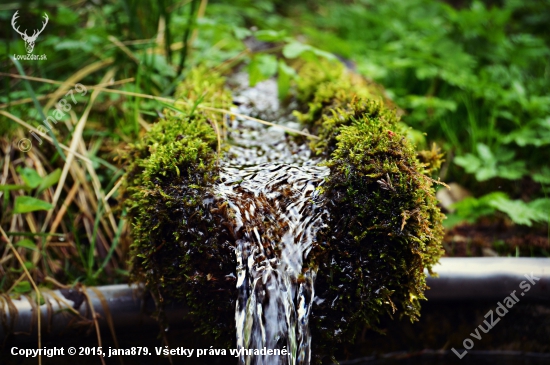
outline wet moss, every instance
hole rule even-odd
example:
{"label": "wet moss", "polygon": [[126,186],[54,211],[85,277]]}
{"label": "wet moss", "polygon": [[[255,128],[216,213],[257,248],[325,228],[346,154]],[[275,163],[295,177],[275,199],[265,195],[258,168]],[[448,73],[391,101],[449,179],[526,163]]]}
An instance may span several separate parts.
{"label": "wet moss", "polygon": [[[297,88],[305,91],[302,99],[311,99],[308,112],[297,114],[321,139],[310,144],[316,155],[324,157],[331,173],[324,188],[330,217],[327,227],[319,234],[316,250],[312,256],[313,264],[319,266],[315,285],[316,295],[324,301],[315,306],[312,313],[312,330],[316,356],[330,355],[345,342],[351,344],[365,327],[375,328],[380,315],[386,313],[417,319],[426,287],[424,269],[430,270],[442,254],[441,241],[443,234],[441,222],[444,217],[437,208],[432,179],[427,175],[440,164],[441,155],[436,152],[422,152],[430,164],[420,162],[416,149],[400,133],[399,119],[394,111],[385,106],[381,97],[368,99],[373,94],[366,84],[361,85],[346,76],[343,70],[338,78],[331,74],[323,78],[323,69],[311,64],[299,74],[304,85]],[[311,75],[315,75],[319,93],[314,95],[308,92]]]}
{"label": "wet moss", "polygon": [[[440,165],[441,155],[435,150],[419,154],[403,136],[396,112],[379,87],[347,72],[343,66],[320,63],[307,63],[301,67],[296,97],[303,107],[296,115],[309,130],[321,138],[309,144],[315,154],[323,158],[331,173],[323,188],[331,218],[319,235],[308,265],[318,268],[315,286],[316,297],[320,299],[313,308],[311,322],[314,351],[318,361],[346,343],[352,343],[366,326],[375,327],[380,314],[387,313],[416,320],[426,287],[423,268],[431,269],[441,255],[442,215],[436,205],[432,179],[428,176]],[[142,140],[131,146],[125,158],[130,161],[124,192],[132,229],[132,276],[135,281],[144,281],[161,306],[168,301],[183,299],[190,310],[188,316],[199,332],[216,337],[227,346],[231,346],[235,337],[234,317],[237,294],[234,282],[236,265],[232,244],[230,213],[214,199],[212,186],[217,181],[220,140],[215,131],[223,125],[221,115],[209,114],[195,104],[199,102],[227,110],[232,100],[222,77],[205,69],[195,69],[178,89],[176,106],[186,113],[165,110],[165,115]]]}
{"label": "wet moss", "polygon": [[210,115],[195,107],[200,98],[215,107],[227,108],[231,99],[229,92],[224,89],[224,78],[206,69],[194,69],[178,90],[176,106],[189,112],[181,114],[170,109],[164,110],[165,118],[159,121],[142,139],[130,147],[125,157],[130,162],[124,189],[125,202],[132,227],[133,242],[131,248],[132,280],[144,282],[155,298],[161,310],[167,302],[183,300],[189,309],[188,317],[200,332],[218,337],[230,339],[227,335],[233,331],[234,324],[225,320],[226,314],[234,312],[236,293],[234,282],[226,279],[226,275],[235,271],[234,256],[224,229],[220,224],[221,217],[212,212],[213,206],[212,184],[216,181],[218,170],[218,138],[213,127],[214,123],[221,123],[221,115]]}

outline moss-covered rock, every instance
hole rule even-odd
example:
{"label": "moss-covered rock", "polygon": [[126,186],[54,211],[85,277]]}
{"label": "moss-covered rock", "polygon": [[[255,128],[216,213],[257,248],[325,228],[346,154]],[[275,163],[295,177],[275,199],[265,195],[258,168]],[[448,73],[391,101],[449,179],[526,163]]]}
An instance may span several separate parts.
{"label": "moss-covered rock", "polygon": [[386,311],[415,319],[419,316],[420,300],[424,299],[425,283],[424,268],[431,269],[441,255],[442,215],[437,207],[432,185],[433,181],[428,175],[431,168],[440,163],[440,154],[422,153],[431,158],[430,165],[420,163],[414,148],[400,133],[401,129],[395,112],[384,106],[381,95],[376,99],[364,98],[370,94],[377,96],[361,81],[353,83],[342,69],[340,74],[328,74],[312,63],[301,70],[299,90],[305,90],[304,95],[311,95],[307,90],[314,85],[321,91],[313,96],[307,113],[298,113],[299,118],[311,128],[321,139],[311,144],[312,150],[325,158],[331,173],[324,188],[330,217],[327,227],[319,236],[317,249],[313,257],[319,268],[315,285],[316,295],[324,300],[313,309],[313,340],[321,353],[328,354],[340,343],[353,342],[357,334],[367,326],[376,327],[378,317]]}
{"label": "moss-covered rock", "polygon": [[224,78],[206,69],[195,69],[179,88],[177,106],[189,112],[179,113],[167,108],[165,118],[154,125],[144,138],[131,146],[125,158],[130,161],[124,191],[125,202],[132,227],[132,278],[136,281],[144,281],[161,308],[166,301],[183,300],[190,310],[188,317],[192,320],[199,331],[218,337],[233,332],[234,325],[224,317],[228,314],[234,312],[236,293],[234,282],[226,280],[226,275],[235,271],[234,256],[226,231],[221,224],[223,217],[215,213],[212,185],[217,180],[218,152],[218,137],[213,127],[215,122],[221,124],[222,114],[208,114],[195,107],[199,99],[209,102],[211,106],[227,108],[231,100],[230,94],[224,88]]}
{"label": "moss-covered rock", "polygon": [[[441,161],[437,151],[419,156],[412,145],[404,138],[395,112],[389,109],[380,88],[348,73],[342,66],[308,62],[299,69],[300,78],[296,88],[296,99],[303,105],[297,117],[313,133],[321,137],[310,144],[312,151],[323,158],[331,173],[323,188],[330,217],[327,227],[320,232],[307,264],[318,269],[314,292],[320,300],[313,308],[311,322],[315,357],[330,355],[342,343],[353,342],[357,334],[367,326],[375,327],[379,315],[387,312],[416,319],[419,313],[419,301],[424,298],[425,285],[424,268],[431,269],[441,255],[442,215],[436,205],[430,173]],[[216,107],[227,109],[231,99],[220,76],[203,69],[193,72],[178,90],[178,107],[189,112],[181,114],[171,111],[139,142],[132,146],[126,158],[131,161],[125,191],[126,202],[133,229],[133,278],[144,281],[160,303],[168,299],[184,299],[190,310],[189,317],[201,332],[217,336],[227,344],[233,342],[236,292],[234,277],[236,263],[228,221],[222,202],[214,199],[212,186],[217,180],[219,152],[223,142],[215,132],[221,125],[221,115],[208,115],[194,103],[203,100]]]}

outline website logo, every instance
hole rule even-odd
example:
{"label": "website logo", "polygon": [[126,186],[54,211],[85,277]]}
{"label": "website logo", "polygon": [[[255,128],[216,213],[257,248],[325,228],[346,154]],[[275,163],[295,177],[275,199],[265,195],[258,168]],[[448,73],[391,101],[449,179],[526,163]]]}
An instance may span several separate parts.
{"label": "website logo", "polygon": [[23,32],[19,31],[20,26],[17,26],[16,21],[18,17],[18,11],[16,11],[11,20],[11,24],[14,30],[21,36],[25,43],[25,47],[28,55],[15,55],[14,53],[14,58],[18,59],[35,60],[45,60],[47,55],[32,55],[37,37],[42,33],[48,23],[48,15],[44,12],[44,17],[45,21],[42,23],[42,27],[40,30],[36,29],[34,30],[32,35],[30,37],[27,33],[27,29]]}

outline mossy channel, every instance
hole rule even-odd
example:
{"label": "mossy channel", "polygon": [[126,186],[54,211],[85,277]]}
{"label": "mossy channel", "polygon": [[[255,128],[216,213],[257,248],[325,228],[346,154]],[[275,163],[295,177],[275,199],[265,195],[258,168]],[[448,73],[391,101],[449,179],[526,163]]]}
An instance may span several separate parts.
{"label": "mossy channel", "polygon": [[[314,272],[315,297],[309,318],[314,363],[330,357],[341,344],[352,343],[365,328],[376,328],[378,318],[385,313],[416,320],[426,288],[424,268],[430,271],[441,255],[442,215],[436,205],[431,175],[439,166],[441,156],[435,151],[419,153],[406,138],[395,109],[384,97],[380,88],[349,72],[341,64],[307,63],[298,67],[299,78],[290,105],[300,129],[305,128],[320,139],[310,139],[290,133],[283,136],[299,156],[306,156],[311,163],[328,170],[315,190],[323,199],[318,201],[326,213],[303,260],[304,272]],[[231,158],[232,126],[233,117],[213,110],[232,108],[232,96],[224,77],[203,67],[191,72],[178,90],[176,103],[142,140],[131,147],[125,157],[130,162],[124,193],[133,232],[132,276],[135,281],[144,281],[161,308],[168,301],[183,301],[189,309],[188,318],[209,341],[231,348],[235,346],[235,310],[239,296],[237,288],[237,249],[234,216],[216,190],[224,176],[223,162]],[[281,108],[281,114],[291,120],[288,108]],[[299,158],[295,163],[309,163]],[[295,279],[303,282],[305,274]],[[257,227],[266,223],[256,222]]]}

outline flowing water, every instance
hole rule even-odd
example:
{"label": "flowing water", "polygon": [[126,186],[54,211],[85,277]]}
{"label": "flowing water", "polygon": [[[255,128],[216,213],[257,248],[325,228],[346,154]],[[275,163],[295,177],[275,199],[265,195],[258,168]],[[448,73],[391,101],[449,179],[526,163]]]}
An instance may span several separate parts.
{"label": "flowing water", "polygon": [[[316,232],[321,228],[328,214],[323,205],[323,197],[317,188],[321,186],[329,173],[328,168],[316,165],[321,161],[313,160],[306,145],[293,143],[280,128],[263,126],[246,120],[236,119],[230,122],[229,140],[231,147],[221,168],[220,182],[216,187],[217,196],[226,206],[235,246],[238,297],[235,316],[237,335],[237,347],[240,351],[239,363],[261,365],[290,364],[309,364],[311,356],[311,338],[308,326],[314,294],[315,269],[309,267],[308,255],[315,243]],[[268,80],[252,88],[243,88],[236,92],[237,112],[244,114],[253,115],[295,127],[296,123],[278,114],[277,85],[273,80]],[[267,354],[262,349],[288,351],[287,355],[276,356]]]}

